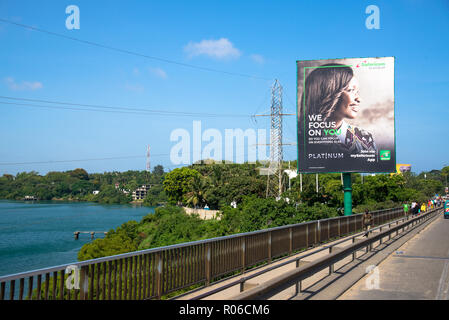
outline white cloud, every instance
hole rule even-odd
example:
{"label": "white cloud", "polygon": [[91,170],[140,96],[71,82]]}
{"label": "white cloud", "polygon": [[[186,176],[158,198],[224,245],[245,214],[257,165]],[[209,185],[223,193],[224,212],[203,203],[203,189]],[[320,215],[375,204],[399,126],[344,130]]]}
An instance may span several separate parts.
{"label": "white cloud", "polygon": [[222,38],[218,40],[203,40],[200,42],[190,42],[184,47],[184,51],[191,57],[203,55],[218,59],[231,59],[240,57],[241,53],[227,38]]}
{"label": "white cloud", "polygon": [[35,90],[43,88],[43,84],[41,82],[35,81],[36,82],[22,81],[21,83],[17,83],[12,77],[7,77],[6,79],[5,77],[5,82],[9,89],[12,90],[16,91]]}
{"label": "white cloud", "polygon": [[263,64],[265,61],[265,60],[262,55],[257,54],[254,54],[250,55],[250,58],[255,62],[259,64]]}
{"label": "white cloud", "polygon": [[167,78],[167,74],[166,73],[163,69],[159,68],[152,68],[150,67],[149,69],[150,73],[162,79],[166,79]]}

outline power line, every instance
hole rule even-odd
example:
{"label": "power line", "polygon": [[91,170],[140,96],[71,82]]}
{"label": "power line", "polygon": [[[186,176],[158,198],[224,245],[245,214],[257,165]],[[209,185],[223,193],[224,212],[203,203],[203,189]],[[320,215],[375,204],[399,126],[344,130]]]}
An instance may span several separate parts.
{"label": "power line", "polygon": [[[137,156],[124,156],[116,157],[94,158],[82,159],[60,160],[51,160],[43,161],[21,162],[10,162],[0,163],[0,166],[5,165],[3,166],[12,165],[17,165],[38,164],[63,163],[73,162],[90,161],[114,160],[127,159],[143,158],[147,156],[144,155],[141,155]],[[155,154],[151,156],[154,157],[168,156],[171,154]]]}
{"label": "power line", "polygon": [[[147,158],[147,155],[134,155],[132,156],[106,157],[100,158],[75,159],[65,160],[50,160],[42,161],[20,162],[7,162],[1,163],[0,161],[0,166],[17,165],[39,164],[62,163],[88,161],[116,160],[125,159]],[[164,157],[171,156],[171,153],[162,153],[158,154],[152,154],[151,157]],[[247,151],[243,151],[235,154],[236,157],[241,155],[245,155]],[[183,153],[191,155],[199,151],[186,151]],[[188,164],[179,164],[171,166],[190,165]],[[218,161],[222,161],[227,159],[216,160]],[[206,160],[205,158],[201,160]]]}
{"label": "power line", "polygon": [[124,157],[119,157],[99,158],[82,159],[68,160],[53,160],[45,161],[25,162],[18,162],[0,163],[0,166],[15,165],[39,164],[62,163],[72,162],[87,161],[91,161],[110,160],[125,159],[138,158],[142,158],[146,156],[122,156]]}
{"label": "power line", "polygon": [[162,62],[181,66],[200,70],[205,71],[225,74],[229,75],[261,80],[270,81],[272,79],[240,73],[231,72],[189,64],[184,63],[171,60],[148,55],[139,53],[132,51],[114,47],[106,45],[91,41],[81,39],[46,30],[12,21],[6,19],[0,18],[0,22],[6,23],[27,29],[51,35],[85,44],[123,53]]}
{"label": "power line", "polygon": [[[35,99],[30,99],[6,96],[0,96],[0,99],[5,99],[17,101],[34,102],[38,102],[48,104],[57,104],[69,106],[74,106],[72,107],[66,107],[36,104],[22,103],[17,103],[0,101],[0,104],[32,107],[56,109],[83,111],[88,111],[112,113],[144,114],[149,115],[181,116],[198,117],[227,117],[246,118],[251,116],[249,115],[227,114],[199,113],[175,111],[154,110],[131,107],[124,107],[100,105],[55,101]],[[73,108],[77,106],[88,108]],[[109,109],[107,110],[97,110],[99,109]]]}

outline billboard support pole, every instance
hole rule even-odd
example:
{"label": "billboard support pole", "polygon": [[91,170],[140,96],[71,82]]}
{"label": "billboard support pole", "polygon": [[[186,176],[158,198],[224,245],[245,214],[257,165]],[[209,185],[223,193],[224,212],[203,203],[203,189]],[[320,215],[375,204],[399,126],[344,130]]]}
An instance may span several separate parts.
{"label": "billboard support pole", "polygon": [[349,173],[343,173],[343,180],[344,200],[344,215],[347,216],[352,215],[352,191],[351,174]]}

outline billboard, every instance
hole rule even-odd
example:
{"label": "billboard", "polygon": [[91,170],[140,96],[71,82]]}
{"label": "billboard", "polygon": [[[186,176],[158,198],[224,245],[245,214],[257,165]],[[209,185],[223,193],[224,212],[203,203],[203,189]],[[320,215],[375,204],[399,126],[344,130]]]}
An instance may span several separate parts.
{"label": "billboard", "polygon": [[297,93],[298,171],[304,173],[347,172],[383,173],[396,172],[395,147],[394,106],[394,57],[378,57],[376,58],[354,58],[319,60],[297,61]]}
{"label": "billboard", "polygon": [[404,172],[411,172],[411,165],[409,164],[396,164],[396,173],[400,174]]}

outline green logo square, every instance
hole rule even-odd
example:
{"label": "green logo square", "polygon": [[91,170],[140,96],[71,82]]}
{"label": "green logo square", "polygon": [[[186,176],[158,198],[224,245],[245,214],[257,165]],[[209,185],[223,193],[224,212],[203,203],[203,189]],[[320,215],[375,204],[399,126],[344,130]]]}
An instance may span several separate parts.
{"label": "green logo square", "polygon": [[391,154],[390,150],[380,150],[380,160],[391,160]]}

